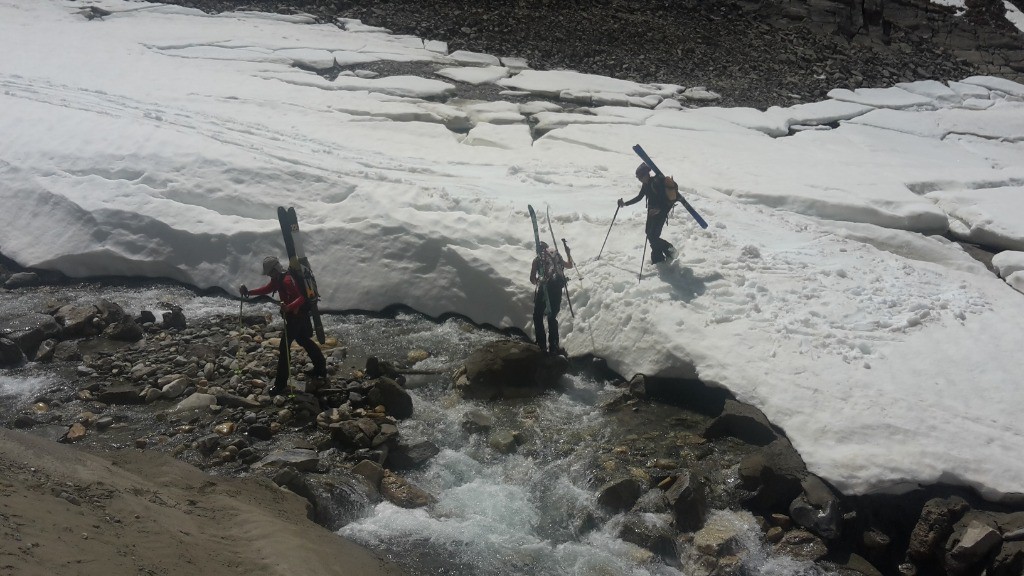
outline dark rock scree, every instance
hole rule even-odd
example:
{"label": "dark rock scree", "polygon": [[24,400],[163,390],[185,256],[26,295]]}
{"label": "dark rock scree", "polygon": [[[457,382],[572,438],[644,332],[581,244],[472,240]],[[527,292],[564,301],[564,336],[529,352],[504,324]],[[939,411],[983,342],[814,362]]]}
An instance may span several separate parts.
{"label": "dark rock scree", "polygon": [[[450,48],[523,58],[535,69],[569,69],[644,82],[676,83],[686,87],[705,86],[724,96],[720,104],[762,107],[820,100],[833,88],[884,87],[907,80],[957,80],[976,74],[990,74],[1024,82],[1024,35],[1006,20],[1003,0],[968,0],[966,13],[922,0],[731,0],[710,2],[695,0],[448,0],[430,3],[417,0],[301,0],[286,2],[269,0],[170,0],[174,3],[214,12],[242,9],[283,12],[305,11],[327,22],[341,16],[427,39],[447,41]],[[1013,0],[1020,7],[1024,0]]]}

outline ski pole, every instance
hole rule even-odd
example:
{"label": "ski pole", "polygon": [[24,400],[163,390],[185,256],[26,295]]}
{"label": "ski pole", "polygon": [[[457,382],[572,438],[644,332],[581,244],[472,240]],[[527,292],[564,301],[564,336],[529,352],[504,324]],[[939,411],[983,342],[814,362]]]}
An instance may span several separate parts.
{"label": "ski pole", "polygon": [[566,251],[568,260],[570,264],[572,264],[578,275],[581,281],[584,279],[579,269],[575,264],[571,255],[571,251],[567,243],[565,238],[560,239]]}
{"label": "ski pole", "polygon": [[644,264],[644,259],[645,259],[647,243],[648,243],[648,239],[645,237],[645,243],[642,255],[640,271],[638,275],[638,284],[642,279],[642,272]]}
{"label": "ski pole", "polygon": [[598,255],[596,259],[600,259],[604,247],[610,234],[612,227],[614,224],[618,212],[621,207],[617,206],[616,210],[613,216],[610,226],[603,243]]}

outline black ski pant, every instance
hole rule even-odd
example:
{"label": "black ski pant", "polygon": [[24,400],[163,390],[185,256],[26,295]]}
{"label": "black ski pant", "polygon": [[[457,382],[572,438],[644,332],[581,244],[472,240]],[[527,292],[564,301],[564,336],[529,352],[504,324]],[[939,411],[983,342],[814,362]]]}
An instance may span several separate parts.
{"label": "black ski pant", "polygon": [[652,263],[657,263],[662,261],[669,255],[669,251],[674,251],[673,245],[660,237],[667,218],[667,213],[659,213],[652,215],[648,215],[645,230],[646,235],[651,247],[651,259]]}
{"label": "black ski pant", "polygon": [[[564,282],[551,281],[546,283],[539,284],[535,294],[533,318],[535,329],[536,343],[543,350],[547,349],[552,352],[557,352],[559,348],[559,337],[557,315],[560,309],[564,287]],[[550,311],[547,315],[548,329],[545,338],[544,319],[546,308],[547,298],[550,298]]]}
{"label": "black ski pant", "polygon": [[286,337],[282,337],[279,349],[279,355],[274,387],[280,390],[286,387],[289,375],[290,347],[292,341],[298,342],[307,353],[314,365],[314,373],[321,375],[326,375],[326,360],[321,350],[312,339],[313,331],[309,314],[304,312],[296,315],[286,315]]}

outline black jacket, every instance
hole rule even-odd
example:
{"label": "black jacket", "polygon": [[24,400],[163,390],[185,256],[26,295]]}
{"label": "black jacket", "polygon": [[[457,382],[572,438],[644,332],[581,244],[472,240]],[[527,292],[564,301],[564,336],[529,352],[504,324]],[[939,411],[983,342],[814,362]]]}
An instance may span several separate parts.
{"label": "black jacket", "polygon": [[660,214],[666,214],[671,207],[671,203],[668,200],[665,194],[664,183],[664,177],[658,176],[653,176],[647,182],[643,184],[637,196],[627,201],[624,201],[623,205],[631,205],[637,203],[642,198],[646,197],[647,209],[658,209]]}

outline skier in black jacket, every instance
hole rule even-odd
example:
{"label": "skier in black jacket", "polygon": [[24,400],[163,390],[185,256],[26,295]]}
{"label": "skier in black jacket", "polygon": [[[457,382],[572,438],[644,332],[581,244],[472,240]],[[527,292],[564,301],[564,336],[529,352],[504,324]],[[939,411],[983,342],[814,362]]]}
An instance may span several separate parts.
{"label": "skier in black jacket", "polygon": [[619,207],[635,204],[645,197],[648,211],[645,232],[651,247],[651,261],[656,264],[674,256],[676,251],[672,244],[660,237],[670,209],[674,203],[670,201],[665,193],[664,178],[652,177],[650,168],[644,163],[638,166],[635,173],[637,178],[643,184],[637,196],[627,201],[618,198],[617,203]]}

